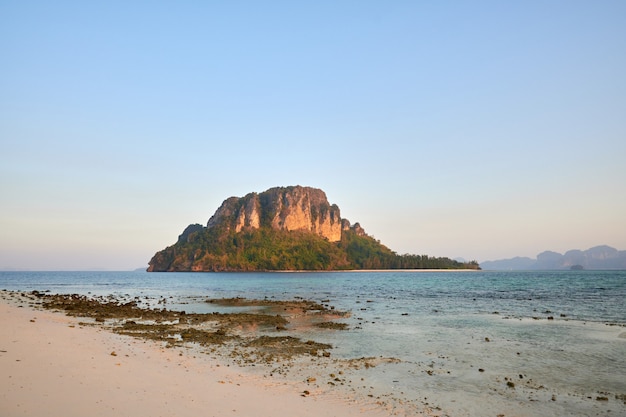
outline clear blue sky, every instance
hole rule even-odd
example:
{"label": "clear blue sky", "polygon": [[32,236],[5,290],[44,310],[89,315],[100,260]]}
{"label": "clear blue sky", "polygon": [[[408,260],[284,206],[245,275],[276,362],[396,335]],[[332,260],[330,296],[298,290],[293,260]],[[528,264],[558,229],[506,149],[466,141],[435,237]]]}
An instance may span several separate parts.
{"label": "clear blue sky", "polygon": [[63,269],[131,269],[144,266],[155,252],[171,244],[189,223],[205,223],[224,199],[278,186],[303,185],[321,188],[351,222],[360,222],[366,231],[397,252],[485,260],[534,255],[544,250],[565,251],[607,244],[626,251],[626,1],[620,1],[280,1],[0,1],[0,268]]}

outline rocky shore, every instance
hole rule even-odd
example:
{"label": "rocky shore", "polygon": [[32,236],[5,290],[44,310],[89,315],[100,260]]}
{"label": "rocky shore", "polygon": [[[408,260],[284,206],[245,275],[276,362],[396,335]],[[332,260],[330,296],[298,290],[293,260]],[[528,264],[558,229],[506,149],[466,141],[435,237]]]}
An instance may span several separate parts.
{"label": "rocky shore", "polygon": [[[194,393],[197,385],[213,391],[211,384],[217,384],[229,392],[205,405],[212,415],[224,415],[225,408],[236,415],[259,415],[256,406],[242,411],[237,388],[246,384],[267,415],[336,416],[442,415],[438,410],[422,405],[406,403],[390,394],[383,397],[370,394],[366,378],[359,373],[382,363],[395,363],[394,358],[360,358],[348,360],[333,358],[331,345],[297,336],[314,327],[326,331],[341,331],[346,325],[336,320],[349,315],[330,306],[306,300],[277,301],[273,300],[221,299],[205,301],[218,306],[249,309],[244,312],[198,314],[144,306],[146,300],[49,294],[38,292],[24,293],[1,291],[0,298],[4,328],[10,329],[0,349],[0,364],[7,377],[3,379],[0,414],[7,416],[20,415],[39,415],[43,406],[56,408],[57,415],[82,415],[91,400],[89,415],[118,416],[121,409],[134,415],[197,415],[198,404],[206,400],[206,394]],[[111,376],[109,367],[135,369],[132,374]],[[177,412],[163,414],[162,409],[170,409],[176,404]],[[184,403],[180,398],[171,398],[186,391]],[[52,381],[48,376],[57,374],[58,380]],[[157,390],[154,385],[157,380],[163,381]],[[159,376],[151,375],[160,368]]]}
{"label": "rocky shore", "polygon": [[93,322],[80,322],[84,325],[99,326],[119,334],[163,342],[170,348],[193,344],[205,348],[227,347],[231,352],[231,357],[245,363],[271,363],[304,355],[329,357],[332,346],[310,340],[303,340],[297,337],[280,335],[297,320],[300,327],[342,328],[341,324],[328,321],[348,314],[332,310],[320,304],[305,300],[282,301],[262,300],[251,300],[240,298],[206,300],[207,303],[224,306],[261,308],[261,311],[253,312],[197,314],[171,310],[142,308],[138,300],[125,302],[111,298],[93,298],[77,295],[48,295],[34,291],[29,295],[35,297],[45,309],[64,312],[70,316],[93,319]]}
{"label": "rocky shore", "polygon": [[[511,416],[608,415],[622,415],[626,401],[623,391],[612,392],[602,389],[581,391],[576,371],[567,380],[547,381],[529,359],[549,354],[532,351],[518,343],[483,335],[479,339],[470,326],[464,330],[467,342],[450,355],[434,351],[420,351],[423,358],[416,362],[389,357],[351,357],[343,351],[345,339],[360,333],[367,322],[361,316],[376,303],[371,300],[353,316],[330,305],[330,300],[311,301],[296,297],[290,300],[231,298],[208,299],[197,296],[183,298],[76,295],[0,291],[0,305],[3,329],[7,329],[0,348],[0,367],[6,377],[0,387],[0,415],[42,415],[47,409],[38,409],[32,398],[43,398],[43,404],[58,405],[58,415],[79,415],[85,404],[92,406],[88,415],[116,416],[121,404],[151,404],[146,409],[125,409],[124,415],[207,415],[206,410],[222,410],[209,415],[225,415],[237,410],[237,415],[366,416],[451,416],[488,415]],[[228,407],[247,400],[247,395],[258,396],[265,414],[255,408]],[[567,319],[546,311],[547,319],[529,318],[526,322],[565,323]],[[497,358],[505,355],[512,366],[498,368]],[[464,379],[474,379],[476,386],[471,389],[457,384]],[[616,329],[600,337],[624,337]],[[212,384],[217,384],[226,391],[219,397]],[[495,313],[488,316],[495,326],[500,317]],[[240,398],[242,385],[253,391]],[[592,329],[590,322],[570,325]],[[209,404],[206,392],[213,393]],[[521,318],[517,326],[526,326]]]}

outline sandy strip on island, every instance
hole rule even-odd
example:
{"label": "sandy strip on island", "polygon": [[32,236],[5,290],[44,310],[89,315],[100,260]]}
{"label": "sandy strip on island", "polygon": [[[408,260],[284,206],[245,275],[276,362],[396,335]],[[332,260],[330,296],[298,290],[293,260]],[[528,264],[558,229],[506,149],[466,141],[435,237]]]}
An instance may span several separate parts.
{"label": "sandy strip on island", "polygon": [[26,416],[92,416],[151,416],[194,416],[290,416],[386,416],[388,412],[369,404],[352,403],[327,395],[302,396],[305,385],[276,383],[231,367],[222,366],[207,355],[196,355],[176,349],[167,349],[156,343],[119,335],[97,328],[79,325],[79,320],[60,313],[38,310],[26,304],[19,306],[13,301],[0,298],[0,413],[3,417]]}

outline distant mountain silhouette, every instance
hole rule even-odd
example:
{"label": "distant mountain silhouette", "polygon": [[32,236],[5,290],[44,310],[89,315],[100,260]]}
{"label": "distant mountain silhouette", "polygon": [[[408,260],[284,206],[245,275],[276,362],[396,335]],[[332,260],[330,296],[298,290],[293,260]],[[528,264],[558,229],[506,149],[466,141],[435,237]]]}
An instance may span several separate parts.
{"label": "distant mountain silhouette", "polygon": [[532,259],[527,257],[515,257],[515,258],[481,262],[482,269],[487,270],[565,270],[569,269],[610,270],[626,269],[626,251],[621,251],[606,245],[601,245],[583,251],[579,250],[570,250],[563,254],[551,251],[546,251],[538,254],[536,259]]}

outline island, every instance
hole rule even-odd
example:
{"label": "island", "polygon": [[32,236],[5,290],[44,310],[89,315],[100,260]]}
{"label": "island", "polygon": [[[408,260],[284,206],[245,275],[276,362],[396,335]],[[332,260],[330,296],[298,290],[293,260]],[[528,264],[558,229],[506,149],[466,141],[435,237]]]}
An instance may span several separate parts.
{"label": "island", "polygon": [[148,272],[294,271],[367,270],[400,269],[480,269],[477,261],[459,262],[446,257],[432,257],[425,255],[398,254],[367,234],[359,223],[352,224],[346,219],[341,218],[339,206],[328,202],[325,192],[317,188],[298,186],[272,188],[260,193],[253,192],[241,197],[233,197],[226,199],[204,226],[200,224],[190,224],[178,238],[176,243],[156,253],[149,262]]}

